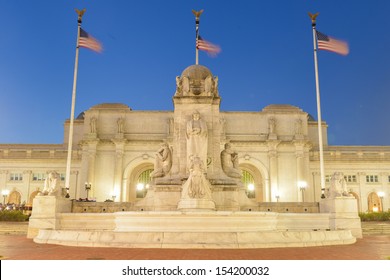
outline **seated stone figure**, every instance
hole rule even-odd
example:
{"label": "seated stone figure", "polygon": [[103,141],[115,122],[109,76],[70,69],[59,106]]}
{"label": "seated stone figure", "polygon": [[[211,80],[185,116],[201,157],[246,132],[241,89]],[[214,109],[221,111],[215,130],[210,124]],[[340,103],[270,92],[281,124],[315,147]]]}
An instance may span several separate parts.
{"label": "seated stone figure", "polygon": [[238,154],[232,149],[230,144],[226,142],[225,147],[225,148],[221,153],[221,160],[222,168],[225,174],[230,177],[235,178],[241,178],[241,172],[238,165]]}
{"label": "seated stone figure", "polygon": [[347,196],[352,196],[348,193],[347,186],[344,176],[342,172],[335,172],[331,177],[330,187],[327,189],[326,196],[327,198],[331,198]]}
{"label": "seated stone figure", "polygon": [[211,186],[209,182],[205,176],[205,169],[202,160],[198,157],[191,157],[190,175],[187,181],[183,184],[182,197],[184,199],[211,199]]}
{"label": "seated stone figure", "polygon": [[168,174],[171,168],[172,164],[172,158],[171,151],[167,143],[163,143],[155,155],[156,155],[154,170],[150,175],[151,178],[163,177]]}
{"label": "seated stone figure", "polygon": [[41,195],[56,196],[61,196],[62,190],[60,186],[60,175],[55,171],[53,171],[49,173],[47,178],[45,179],[43,191],[39,194]]}

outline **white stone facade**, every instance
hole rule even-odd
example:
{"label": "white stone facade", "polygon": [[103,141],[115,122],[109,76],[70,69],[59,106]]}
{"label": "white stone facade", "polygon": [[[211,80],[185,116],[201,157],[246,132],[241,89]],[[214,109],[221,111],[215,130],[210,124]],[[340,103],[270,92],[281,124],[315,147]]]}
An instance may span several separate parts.
{"label": "white stone facade", "polygon": [[[227,176],[222,169],[220,155],[224,148],[225,143],[229,143],[238,155],[239,168],[252,176],[254,189],[250,201],[258,202],[319,202],[321,198],[317,122],[307,113],[292,105],[270,105],[257,112],[221,112],[217,78],[204,66],[190,66],[176,79],[177,89],[173,96],[174,111],[133,111],[128,105],[109,103],[97,105],[84,112],[75,120],[69,198],[86,198],[85,181],[92,186],[88,196],[102,202],[110,198],[118,202],[137,202],[143,205],[146,189],[141,196],[137,187],[141,174],[154,168],[155,155],[162,143],[167,143],[172,150],[172,165],[167,176],[149,182],[154,192],[165,189],[167,197],[154,195],[153,199],[168,200],[174,205],[180,198],[180,187],[189,174],[186,138],[186,125],[195,110],[207,124],[207,178],[211,183],[218,209],[218,195],[217,185],[225,191],[232,179]],[[358,210],[362,212],[387,210],[390,206],[390,146],[328,146],[327,141],[327,126],[324,121],[323,126],[325,170],[327,176],[341,171],[346,178],[348,191],[358,199]],[[63,145],[0,144],[0,189],[11,191],[4,201],[31,204],[34,196],[43,189],[43,176],[53,170],[61,174],[65,173],[69,124],[68,119],[65,124]],[[308,184],[303,192],[297,186],[302,180]],[[381,191],[386,195],[381,199],[378,195]]]}

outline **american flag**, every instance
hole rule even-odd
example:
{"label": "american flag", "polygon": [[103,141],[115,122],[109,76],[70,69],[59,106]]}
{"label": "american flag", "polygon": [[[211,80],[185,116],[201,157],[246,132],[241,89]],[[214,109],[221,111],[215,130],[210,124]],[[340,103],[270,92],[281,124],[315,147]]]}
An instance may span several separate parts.
{"label": "american flag", "polygon": [[205,40],[200,36],[198,36],[198,38],[196,42],[196,48],[200,50],[202,50],[213,56],[217,55],[221,50],[221,48],[220,47]]}
{"label": "american flag", "polygon": [[102,52],[102,47],[101,43],[94,38],[81,28],[80,29],[80,34],[79,43],[79,47],[82,47],[90,49],[96,52]]}
{"label": "american flag", "polygon": [[347,42],[335,39],[324,34],[318,31],[316,31],[317,35],[318,49],[323,50],[325,50],[337,53],[343,55],[347,55],[349,52],[349,47]]}

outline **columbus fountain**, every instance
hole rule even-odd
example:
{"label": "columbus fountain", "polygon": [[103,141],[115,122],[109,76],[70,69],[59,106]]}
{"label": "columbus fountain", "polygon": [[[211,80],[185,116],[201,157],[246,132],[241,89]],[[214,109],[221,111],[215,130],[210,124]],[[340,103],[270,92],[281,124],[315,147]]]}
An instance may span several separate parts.
{"label": "columbus fountain", "polygon": [[164,141],[156,153],[154,170],[150,175],[152,180],[147,195],[135,205],[134,210],[109,213],[72,213],[72,201],[62,196],[57,182],[47,183],[49,190],[34,199],[33,210],[29,223],[28,237],[33,238],[34,242],[76,246],[150,248],[250,248],[295,247],[350,244],[363,237],[355,199],[343,194],[338,183],[332,184],[332,190],[327,197],[319,202],[319,213],[282,213],[257,211],[254,202],[247,197],[238,166],[238,156],[233,145],[221,137],[224,125],[220,117],[220,98],[218,90],[218,78],[214,76],[208,68],[200,65],[193,65],[186,68],[176,80],[176,91],[173,98],[174,110],[172,124],[173,136],[168,142]]}

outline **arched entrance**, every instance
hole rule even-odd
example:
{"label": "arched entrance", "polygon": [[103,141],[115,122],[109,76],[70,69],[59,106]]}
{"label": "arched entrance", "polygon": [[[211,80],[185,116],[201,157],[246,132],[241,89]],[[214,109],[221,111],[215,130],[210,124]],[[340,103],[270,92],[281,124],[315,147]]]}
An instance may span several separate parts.
{"label": "arched entrance", "polygon": [[150,163],[142,163],[134,168],[129,176],[127,183],[127,201],[134,202],[141,199],[145,197],[148,190],[148,186],[150,182],[150,174],[153,170],[154,166]]}
{"label": "arched entrance", "polygon": [[381,212],[382,210],[382,206],[381,201],[377,193],[373,192],[368,195],[368,212]]}
{"label": "arched entrance", "polygon": [[241,180],[244,185],[246,189],[246,193],[248,197],[249,198],[257,202],[263,202],[264,193],[263,186],[263,179],[260,172],[259,171],[256,167],[250,164],[244,163],[245,164],[240,164],[240,168],[242,172],[242,176]]}
{"label": "arched entrance", "polygon": [[21,204],[21,194],[17,191],[15,190],[11,192],[9,196],[8,203],[8,204],[12,204],[19,205]]}

